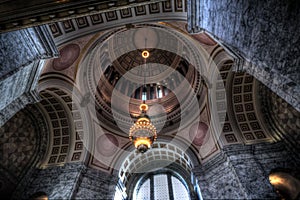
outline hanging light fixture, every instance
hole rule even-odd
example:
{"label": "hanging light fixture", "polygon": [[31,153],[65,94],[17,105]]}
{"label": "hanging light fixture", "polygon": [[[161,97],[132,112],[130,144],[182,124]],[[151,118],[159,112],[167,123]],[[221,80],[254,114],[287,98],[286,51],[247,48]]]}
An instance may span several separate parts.
{"label": "hanging light fixture", "polygon": [[[133,143],[138,152],[143,153],[147,151],[151,146],[156,139],[157,137],[156,127],[152,124],[150,119],[148,115],[146,114],[148,109],[148,105],[145,102],[144,96],[146,96],[147,95],[143,94],[142,93],[143,103],[139,106],[141,113],[137,120],[131,127],[129,131],[129,138]],[[145,60],[145,63],[150,54],[147,50],[146,50],[142,52],[142,56]],[[145,76],[144,79],[143,92],[146,92],[145,81]]]}

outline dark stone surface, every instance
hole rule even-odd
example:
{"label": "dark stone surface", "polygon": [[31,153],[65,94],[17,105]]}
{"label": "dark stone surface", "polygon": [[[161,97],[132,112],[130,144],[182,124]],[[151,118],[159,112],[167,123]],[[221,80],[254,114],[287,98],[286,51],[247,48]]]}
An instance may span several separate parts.
{"label": "dark stone surface", "polygon": [[86,167],[81,163],[70,163],[63,166],[55,166],[49,167],[45,169],[37,169],[33,172],[31,177],[26,187],[22,188],[24,192],[20,195],[22,199],[28,199],[34,194],[38,192],[45,192],[49,199],[71,199],[72,196],[82,172]]}
{"label": "dark stone surface", "polygon": [[0,126],[2,125],[16,113],[30,103],[38,102],[38,95],[36,95],[35,91],[42,67],[39,63],[41,59],[51,58],[57,56],[58,54],[57,50],[51,35],[46,26],[42,26],[0,34],[0,94],[1,92],[0,101]]}
{"label": "dark stone surface", "polygon": [[273,144],[260,144],[243,146],[245,145],[233,145],[225,147],[222,152],[208,162],[194,170],[194,174],[198,178],[202,196],[205,199],[266,199],[273,199],[278,198],[268,179],[271,171],[276,168],[286,168],[295,170],[299,168],[299,163],[294,155],[286,149],[284,143],[277,143]]}
{"label": "dark stone surface", "polygon": [[33,62],[41,59],[45,59],[53,57],[58,55],[58,52],[56,48],[51,35],[48,30],[46,26],[39,26],[41,27],[36,27],[5,33],[0,34],[0,80],[14,73],[22,67],[26,66]]}
{"label": "dark stone surface", "polygon": [[74,197],[77,199],[113,199],[115,193],[118,180],[118,178],[113,175],[111,175],[101,171],[89,168],[83,173],[81,178],[81,182],[80,182],[76,192],[74,193]]}
{"label": "dark stone surface", "polygon": [[35,169],[30,175],[30,177],[27,181],[25,187],[18,189],[19,196],[15,195],[13,199],[19,199],[20,197],[23,199],[28,199],[34,194],[38,192],[42,192],[46,193],[49,199],[113,199],[118,179],[114,176],[94,169],[88,168],[82,163],[69,163],[62,166],[52,166],[45,169]]}
{"label": "dark stone surface", "polygon": [[274,91],[297,109],[300,110],[299,96],[300,90],[300,11],[300,2],[296,0],[285,1],[277,0],[264,1],[258,0],[243,0],[239,1],[223,0],[218,1],[202,0],[192,0],[189,2],[190,10],[188,18],[190,31],[195,32],[204,30],[216,37],[218,41],[228,47],[236,53],[252,63],[239,65],[238,69],[247,71]]}
{"label": "dark stone surface", "polygon": [[19,112],[4,125],[0,129],[0,177],[0,186],[2,182],[2,187],[0,187],[0,196],[8,200],[13,195],[18,199],[19,189],[16,188],[22,188],[29,183],[27,180],[37,163],[44,155],[46,151],[47,139],[49,134],[47,128],[47,126],[41,113],[35,106],[29,106]]}

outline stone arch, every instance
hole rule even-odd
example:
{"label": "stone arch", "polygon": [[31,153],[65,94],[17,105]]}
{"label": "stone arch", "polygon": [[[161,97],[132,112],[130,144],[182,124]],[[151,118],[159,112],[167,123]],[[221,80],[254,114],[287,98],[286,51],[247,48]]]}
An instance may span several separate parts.
{"label": "stone arch", "polygon": [[1,138],[0,145],[3,152],[1,156],[2,161],[0,165],[2,178],[0,179],[1,185],[0,190],[1,194],[8,195],[7,197],[12,196],[17,198],[21,195],[24,185],[28,184],[28,180],[35,168],[40,166],[40,163],[45,156],[46,148],[47,150],[48,130],[46,121],[38,107],[35,105],[28,105],[14,116],[2,126],[0,130]]}
{"label": "stone arch", "polygon": [[225,146],[231,144],[235,144],[239,143],[250,144],[261,142],[268,142],[274,140],[268,127],[268,125],[263,118],[263,113],[258,103],[260,100],[258,95],[260,90],[260,82],[256,80],[253,76],[245,72],[235,72],[235,66],[237,65],[237,61],[234,56],[228,53],[221,45],[217,44],[211,52],[210,55],[212,59],[212,62],[215,62],[217,67],[220,72],[220,77],[217,84],[223,84],[226,89],[226,95],[222,91],[218,91],[217,96],[217,100],[220,105],[222,103],[221,99],[226,98],[227,109],[225,113],[219,113],[224,119],[224,124],[221,136],[220,145]]}
{"label": "stone arch", "polygon": [[296,149],[293,151],[298,152],[299,150],[299,140],[300,118],[300,113],[292,106],[287,102],[264,85],[260,84],[259,87],[260,91],[259,93],[261,97],[260,102],[262,105],[262,111],[264,120],[268,125],[272,131],[270,132],[276,141],[280,141],[282,140],[286,141],[288,140],[290,144]]}
{"label": "stone arch", "polygon": [[[133,191],[134,187],[138,180],[143,176],[148,173],[153,173],[158,170],[167,170],[176,172],[186,180],[189,185],[188,186],[190,190],[196,192],[194,189],[198,187],[197,179],[193,175],[193,168],[200,165],[198,158],[194,151],[181,141],[175,140],[177,142],[171,143],[167,140],[160,139],[160,141],[155,142],[151,150],[143,154],[139,154],[133,150],[123,154],[118,157],[117,162],[115,166],[114,174],[119,177],[118,188],[127,192],[128,198],[132,198]],[[132,146],[129,146],[129,149],[132,149]]]}
{"label": "stone arch", "polygon": [[163,174],[164,175],[170,175],[177,178],[179,180],[180,180],[185,187],[189,193],[190,197],[192,200],[196,200],[200,199],[201,194],[197,185],[197,181],[193,175],[185,169],[183,169],[180,165],[176,163],[173,163],[169,165],[163,168],[164,169],[157,170],[154,172],[150,172],[143,174],[138,174],[132,177],[129,185],[126,190],[128,195],[128,199],[133,199],[135,194],[136,189],[148,178],[152,176]]}
{"label": "stone arch", "polygon": [[48,155],[44,161],[44,165],[62,164],[70,162],[84,162],[88,159],[89,141],[91,140],[92,134],[87,134],[91,131],[90,123],[86,123],[89,119],[88,112],[79,105],[83,98],[76,88],[76,87],[65,81],[52,79],[42,79],[39,85],[39,89],[42,100],[39,105],[46,115],[50,125],[51,134],[50,135],[51,139],[49,144]]}

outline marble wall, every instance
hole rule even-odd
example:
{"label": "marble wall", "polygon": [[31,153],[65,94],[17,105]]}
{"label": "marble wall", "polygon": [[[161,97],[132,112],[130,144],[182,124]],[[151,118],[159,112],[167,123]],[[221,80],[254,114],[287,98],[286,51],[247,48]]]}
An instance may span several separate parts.
{"label": "marble wall", "polygon": [[58,56],[58,52],[55,45],[51,34],[46,26],[41,26],[0,34],[0,94],[1,92],[0,101],[0,126],[1,126],[16,113],[28,104],[38,101],[38,96],[35,91],[36,86],[40,75],[42,64],[39,64],[41,60]]}
{"label": "marble wall", "polygon": [[[291,154],[283,142],[271,144],[239,145],[241,144],[227,146],[217,155],[201,166],[194,167],[193,174],[197,179],[203,199],[274,199],[278,197],[274,189],[269,182],[269,175],[272,170],[280,168],[290,169],[296,171],[299,167],[299,161],[295,155]],[[117,176],[108,174],[95,169],[89,168],[81,163],[70,163],[63,166],[54,166],[43,169],[36,169],[27,184],[23,189],[22,197],[26,199],[36,192],[45,192],[50,199],[113,199],[115,193],[118,180]]]}
{"label": "marble wall", "polygon": [[295,0],[288,1],[274,0],[267,1],[253,0],[243,0],[239,1],[223,0],[218,1],[202,0],[190,0],[188,14],[189,31],[196,32],[203,30],[209,33],[213,36],[222,44],[233,52],[249,62],[239,62],[237,69],[246,71],[258,79],[293,106],[300,112],[300,59],[299,55],[300,49],[300,40],[299,36],[300,32],[300,11],[300,2]]}
{"label": "marble wall", "polygon": [[15,114],[22,109],[28,104],[37,102],[39,100],[39,96],[33,87],[31,89],[32,80],[32,76],[35,76],[37,67],[37,63],[32,63],[27,66],[22,68],[21,70],[17,71],[13,74],[0,82],[0,94],[1,92],[0,101],[0,127]]}
{"label": "marble wall", "polygon": [[74,194],[74,198],[79,199],[113,199],[116,191],[117,181],[118,183],[118,177],[113,175],[108,174],[94,169],[88,168],[82,175],[80,182],[77,189]]}
{"label": "marble wall", "polygon": [[26,185],[22,188],[18,188],[18,191],[15,192],[20,195],[15,195],[12,199],[27,199],[36,193],[41,192],[46,193],[49,199],[113,199],[116,189],[118,179],[114,176],[98,170],[92,169],[87,167],[82,163],[69,163],[62,166],[50,166],[45,169],[35,169],[33,173],[29,174],[32,176],[27,181]]}
{"label": "marble wall", "polygon": [[23,191],[20,197],[13,197],[16,199],[28,199],[34,194],[38,192],[42,192],[46,193],[49,199],[71,199],[74,191],[76,189],[78,181],[80,177],[82,172],[86,167],[81,163],[72,163],[61,166],[55,166],[49,167],[45,169],[35,169],[31,176],[30,180],[28,180],[27,185],[23,188],[18,189]]}
{"label": "marble wall", "polygon": [[23,67],[28,65],[34,61],[50,58],[58,55],[58,53],[51,34],[46,26],[39,26],[0,34],[0,80],[14,73],[19,70]]}
{"label": "marble wall", "polygon": [[287,168],[297,170],[299,167],[299,160],[288,152],[283,143],[278,143],[276,144],[271,144],[241,145],[233,145],[225,147],[222,152],[208,162],[194,170],[194,174],[198,179],[203,199],[265,199],[272,199],[277,198],[275,191],[271,185],[268,178],[270,171],[276,168]]}
{"label": "marble wall", "polygon": [[48,133],[46,124],[43,117],[39,111],[35,106],[28,106],[28,107],[19,112],[0,128],[0,196],[9,198],[13,194],[17,187],[21,187],[28,174],[30,174],[33,168],[44,155],[46,150]]}

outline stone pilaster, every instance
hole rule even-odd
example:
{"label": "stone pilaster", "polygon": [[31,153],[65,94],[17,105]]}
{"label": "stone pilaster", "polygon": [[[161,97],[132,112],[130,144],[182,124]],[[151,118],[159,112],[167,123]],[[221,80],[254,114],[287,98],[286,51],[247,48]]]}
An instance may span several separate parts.
{"label": "stone pilaster", "polygon": [[[16,113],[22,109],[28,104],[32,104],[33,103],[38,102],[39,98],[38,92],[33,87],[32,79],[38,76],[37,71],[38,63],[32,63],[13,74],[0,82],[0,90],[2,95],[0,97],[0,127],[7,121]],[[34,86],[35,86],[38,80],[33,80],[35,81]]]}
{"label": "stone pilaster", "polygon": [[200,6],[202,2],[202,0],[191,0],[187,1],[187,11],[188,27],[187,27],[189,31],[195,33],[195,32],[199,32],[203,29],[201,29],[201,24],[202,18]]}
{"label": "stone pilaster", "polygon": [[269,174],[273,169],[278,168],[298,169],[299,165],[294,156],[285,148],[284,143],[275,143],[273,144],[239,145],[234,145],[225,147],[220,154],[217,155],[206,163],[201,166],[194,169],[193,172],[198,179],[198,183],[202,194],[203,199],[272,199],[276,198],[276,194],[268,179]]}
{"label": "stone pilaster", "polygon": [[43,64],[42,59],[57,57],[58,53],[51,34],[46,26],[42,26],[40,27],[35,27],[7,33],[0,34],[0,94],[1,92],[0,101],[0,127],[17,112],[23,108],[28,104],[37,102],[39,99],[37,92],[35,91],[38,80],[39,79]]}
{"label": "stone pilaster", "polygon": [[31,28],[23,29],[16,31],[5,33],[0,34],[0,80],[1,80],[15,73],[23,67],[27,66],[33,62],[38,61],[42,59],[46,59],[58,56],[58,52],[55,45],[51,34],[46,26],[38,26]]}
{"label": "stone pilaster", "polygon": [[228,156],[229,161],[236,176],[248,197],[250,199],[259,199],[272,198],[276,198],[276,195],[270,183],[269,183],[267,170],[265,169],[257,159],[254,154],[254,150],[252,145],[248,146],[238,146],[234,149],[228,150],[226,148],[226,156]]}
{"label": "stone pilaster", "polygon": [[45,192],[48,196],[49,199],[71,199],[76,188],[79,180],[82,173],[86,167],[81,163],[70,163],[63,166],[55,166],[49,167],[45,169],[36,169],[27,185],[24,189],[24,193],[22,194],[21,198],[26,199],[37,192]]}
{"label": "stone pilaster", "polygon": [[235,172],[234,168],[227,159],[226,155],[220,152],[217,156],[201,167],[197,168],[193,170],[195,177],[197,177],[199,186],[201,193],[203,199],[247,199],[248,196],[239,179]]}

